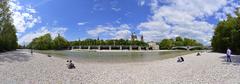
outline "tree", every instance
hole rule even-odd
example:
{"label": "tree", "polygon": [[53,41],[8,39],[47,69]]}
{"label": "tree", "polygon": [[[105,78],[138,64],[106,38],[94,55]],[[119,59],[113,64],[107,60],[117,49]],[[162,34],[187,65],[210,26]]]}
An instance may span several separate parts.
{"label": "tree", "polygon": [[63,37],[58,34],[58,35],[53,41],[53,46],[54,44],[53,48],[57,50],[63,49],[69,46],[69,45],[68,41],[63,38],[65,37]]}
{"label": "tree", "polygon": [[0,13],[0,51],[4,51],[15,50],[17,47],[18,46],[17,41],[16,30],[14,25],[13,24],[13,20],[11,16],[11,12],[8,4],[9,2],[9,0],[1,0],[0,3],[0,10],[1,8]]}
{"label": "tree", "polygon": [[184,46],[183,39],[180,37],[176,37],[175,40],[177,41],[174,42],[176,46]]}
{"label": "tree", "polygon": [[171,49],[174,45],[174,41],[171,39],[163,39],[160,43],[160,48],[163,49]]}
{"label": "tree", "polygon": [[46,50],[53,49],[53,46],[51,45],[53,45],[51,36],[48,32],[48,34],[46,34],[37,38],[33,39],[33,40],[28,46],[28,48],[31,48],[41,50]]}
{"label": "tree", "polygon": [[220,21],[217,25],[215,29],[213,37],[211,41],[212,43],[211,42],[213,49],[213,51],[220,52],[225,52],[227,48],[229,48],[234,52],[232,53],[240,54],[240,24],[239,25],[240,21],[240,13],[238,9],[235,11],[235,15],[238,17],[232,17],[232,16],[228,14],[227,17],[227,19],[223,21]]}
{"label": "tree", "polygon": [[164,39],[159,43],[160,45],[159,44],[161,50],[162,49],[171,49],[172,47],[179,46],[204,46],[202,44],[193,39],[186,38],[182,39],[182,37],[176,37],[175,40],[171,39]]}

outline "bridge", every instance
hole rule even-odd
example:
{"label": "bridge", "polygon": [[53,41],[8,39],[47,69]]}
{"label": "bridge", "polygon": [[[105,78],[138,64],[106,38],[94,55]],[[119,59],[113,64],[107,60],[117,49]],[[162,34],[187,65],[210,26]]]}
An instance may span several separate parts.
{"label": "bridge", "polygon": [[131,45],[91,45],[87,46],[71,46],[70,45],[69,50],[152,50],[152,47],[143,46]]}
{"label": "bridge", "polygon": [[174,46],[176,47],[172,47],[172,49],[180,49],[191,50],[195,48],[205,48],[202,46]]}

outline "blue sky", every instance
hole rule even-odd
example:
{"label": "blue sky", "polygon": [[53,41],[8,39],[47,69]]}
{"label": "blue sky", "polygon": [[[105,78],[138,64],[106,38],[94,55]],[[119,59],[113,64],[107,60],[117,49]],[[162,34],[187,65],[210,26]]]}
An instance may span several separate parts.
{"label": "blue sky", "polygon": [[13,15],[14,23],[18,32],[17,34],[20,44],[29,43],[33,38],[38,37],[44,34],[48,33],[52,34],[53,38],[59,33],[64,36],[68,40],[73,40],[91,38],[96,39],[99,35],[100,39],[129,39],[131,32],[136,32],[137,35],[144,35],[145,41],[155,41],[157,42],[165,38],[173,38],[179,36],[195,39],[199,41],[204,44],[209,45],[213,32],[214,27],[218,21],[226,19],[226,14],[228,13],[234,16],[233,12],[235,8],[239,7],[239,1],[235,0],[167,0],[11,0],[10,4]]}

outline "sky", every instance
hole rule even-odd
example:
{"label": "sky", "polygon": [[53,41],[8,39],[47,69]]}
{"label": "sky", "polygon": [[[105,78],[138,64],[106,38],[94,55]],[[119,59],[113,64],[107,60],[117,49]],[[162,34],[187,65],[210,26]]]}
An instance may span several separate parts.
{"label": "sky", "polygon": [[235,17],[234,11],[240,6],[240,0],[10,0],[9,4],[12,14],[13,22],[17,30],[18,43],[24,45],[22,44],[27,44],[35,38],[43,35],[47,33],[51,34],[53,39],[59,34],[60,34],[70,41],[79,40],[79,39],[83,40],[89,38],[94,39],[99,38],[104,40],[109,39],[129,39],[131,34],[131,33],[135,32],[138,36],[143,35],[146,42],[153,41],[158,42],[166,38],[174,38],[178,36],[194,39],[206,45],[211,45],[210,41],[213,35],[214,29],[218,22],[226,19],[226,14],[229,14]]}

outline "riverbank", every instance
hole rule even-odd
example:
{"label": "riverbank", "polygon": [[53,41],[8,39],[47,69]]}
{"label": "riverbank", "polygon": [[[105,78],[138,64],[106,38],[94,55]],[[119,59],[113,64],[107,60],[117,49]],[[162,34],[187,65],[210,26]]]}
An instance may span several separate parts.
{"label": "riverbank", "polygon": [[110,63],[81,63],[72,62],[76,65],[76,69],[67,69],[66,64],[66,59],[55,57],[48,57],[47,55],[35,53],[32,55],[27,51],[21,50],[10,52],[0,54],[0,83],[22,83],[30,83],[28,84],[37,83],[55,83],[59,84],[64,83],[71,83],[77,84],[81,83],[86,84],[136,84],[171,83],[175,84],[182,83],[192,83],[196,84],[207,83],[213,83],[220,84],[218,83],[229,84],[233,84],[239,83],[240,75],[240,71],[239,56],[233,56],[233,63],[226,63],[224,59],[225,54],[217,53],[204,53],[200,56],[196,56],[196,53],[192,54],[184,55],[185,62],[181,63],[177,63],[176,60],[178,58],[172,58],[164,60],[158,61],[147,62],[125,63],[118,63],[114,64]]}

